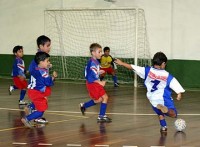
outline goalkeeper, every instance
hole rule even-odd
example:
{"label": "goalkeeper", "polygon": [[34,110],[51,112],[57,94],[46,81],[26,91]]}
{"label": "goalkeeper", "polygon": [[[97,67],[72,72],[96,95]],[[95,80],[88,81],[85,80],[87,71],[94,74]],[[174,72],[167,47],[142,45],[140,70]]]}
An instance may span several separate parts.
{"label": "goalkeeper", "polygon": [[116,69],[115,71],[116,67],[115,69],[116,66],[114,62],[114,60],[110,54],[110,49],[109,47],[105,47],[104,49],[104,53],[101,58],[100,60],[100,64],[101,68],[100,69],[104,71],[104,73],[100,75],[100,80],[103,80],[106,74],[106,73],[112,75],[112,76],[114,83],[114,87],[119,87],[119,83],[117,82]]}

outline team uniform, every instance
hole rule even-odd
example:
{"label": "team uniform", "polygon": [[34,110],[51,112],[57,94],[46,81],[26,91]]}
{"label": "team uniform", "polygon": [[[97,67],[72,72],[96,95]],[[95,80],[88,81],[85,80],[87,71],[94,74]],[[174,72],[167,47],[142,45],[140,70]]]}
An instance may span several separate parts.
{"label": "team uniform", "polygon": [[144,78],[144,83],[147,89],[147,97],[149,100],[152,106],[154,111],[159,115],[160,115],[163,113],[155,107],[159,104],[161,104],[165,106],[169,109],[173,109],[176,113],[176,109],[174,105],[173,99],[171,96],[172,90],[174,90],[177,94],[185,92],[185,91],[178,81],[170,74],[166,70],[162,69],[158,69],[151,67],[142,67],[134,65],[131,65],[134,70],[135,73],[139,75],[143,80]]}
{"label": "team uniform", "polygon": [[105,90],[104,90],[103,86],[102,86],[99,84],[94,82],[95,80],[99,80],[99,77],[100,65],[99,61],[94,59],[95,58],[91,58],[88,62],[86,67],[85,70],[86,86],[88,90],[89,94],[92,99],[97,100],[105,94]]}
{"label": "team uniform", "polygon": [[[90,107],[96,105],[95,100],[98,100],[106,94],[106,93],[103,86],[98,83],[94,82],[94,81],[98,80],[100,81],[99,77],[100,65],[99,61],[93,58],[89,58],[91,59],[88,61],[86,68],[85,66],[85,71],[86,85],[88,92],[91,98],[92,99],[84,103],[80,103],[80,109],[83,115],[84,115],[85,110]],[[106,116],[105,114],[107,107],[107,103],[105,103],[101,102],[100,110],[99,115],[97,119],[97,122],[111,122],[111,119]]]}
{"label": "team uniform", "polygon": [[113,64],[113,60],[112,56],[108,55],[110,56],[104,56],[104,54],[101,58],[100,62],[101,64],[101,70],[104,70],[106,72],[102,75],[105,76],[106,73],[111,74],[114,72],[113,67],[111,66],[115,66]]}
{"label": "team uniform", "polygon": [[[12,70],[12,74],[11,74],[13,79],[14,85],[11,85],[8,90],[10,95],[11,95],[12,91],[17,90],[15,89],[20,89],[21,91],[20,93],[19,104],[26,104],[26,101],[25,103],[24,98],[26,93],[27,83],[25,73],[25,66],[24,62],[21,58],[17,57],[16,57],[14,61]],[[25,78],[23,79],[21,79],[17,76],[21,76]]]}
{"label": "team uniform", "polygon": [[[32,92],[29,92],[30,90],[28,92],[28,95],[30,99],[33,98],[33,100],[35,95],[36,97],[36,99],[43,101],[44,101],[45,104],[45,100],[43,99],[38,99],[41,97],[45,97],[50,91],[50,87],[46,87],[46,91],[43,92],[45,93],[40,93],[35,91],[36,94],[37,92],[37,97],[34,93],[34,90],[32,90],[30,91]],[[35,102],[34,104],[33,101],[30,103],[29,104],[25,109],[26,114],[31,114],[32,112],[37,110],[36,105],[35,107],[35,103],[41,103],[40,102],[35,100]],[[34,59],[33,59],[30,64],[29,67],[29,71],[30,75],[35,75],[35,70],[38,69],[39,69],[37,64],[36,63]],[[48,121],[44,118],[39,118],[34,120],[36,121],[34,122],[43,123],[48,123]],[[31,85],[29,84],[29,88],[30,86],[32,87],[29,89],[32,89],[32,88],[37,90],[38,89],[39,91],[38,87],[39,86],[37,86],[33,88],[33,85],[31,86]],[[44,71],[48,73],[49,73],[49,71],[45,69]],[[31,77],[29,83],[30,83],[32,83],[33,84],[33,82],[34,81],[31,81]],[[42,52],[39,50],[38,48],[38,52]],[[48,106],[43,106],[46,107]]]}
{"label": "team uniform", "polygon": [[[47,123],[45,119],[42,122],[40,119],[43,115],[44,111],[47,110],[48,106],[48,101],[47,97],[51,94],[51,89],[50,87],[54,85],[53,79],[52,78],[49,74],[47,69],[36,67],[35,70],[32,70],[30,81],[28,87],[28,95],[33,104],[35,108],[35,111],[34,111],[28,115],[22,120],[24,124],[31,124],[29,123],[31,120],[35,120],[39,119],[41,121],[37,121],[35,122],[43,123]],[[29,127],[31,127],[30,125]]]}
{"label": "team uniform", "polygon": [[[103,79],[106,74],[106,73],[111,75],[116,72],[114,70],[115,66],[115,63],[112,61],[114,61],[112,57],[112,56],[109,55],[109,56],[102,55],[101,59],[100,60],[100,69],[104,71],[103,75],[102,73],[101,75],[101,79]],[[116,87],[120,86],[119,85],[117,81],[117,76],[115,75],[113,76],[114,86]]]}
{"label": "team uniform", "polygon": [[26,89],[27,87],[27,82],[26,80],[22,80],[17,76],[21,76],[25,78],[26,78],[25,73],[25,66],[24,61],[20,58],[16,57],[13,65],[12,75],[14,83],[17,88],[21,90],[22,89]]}

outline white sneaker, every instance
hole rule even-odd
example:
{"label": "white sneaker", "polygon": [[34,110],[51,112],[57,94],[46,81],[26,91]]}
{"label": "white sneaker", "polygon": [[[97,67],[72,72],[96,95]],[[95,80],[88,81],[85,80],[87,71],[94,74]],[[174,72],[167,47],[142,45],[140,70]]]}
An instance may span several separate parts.
{"label": "white sneaker", "polygon": [[28,103],[23,100],[19,100],[19,105],[26,105]]}
{"label": "white sneaker", "polygon": [[44,118],[37,118],[39,119],[35,119],[34,122],[41,124],[47,124],[49,122]]}
{"label": "white sneaker", "polygon": [[14,92],[14,86],[10,85],[8,89],[9,95],[13,94],[12,93],[13,90]]}

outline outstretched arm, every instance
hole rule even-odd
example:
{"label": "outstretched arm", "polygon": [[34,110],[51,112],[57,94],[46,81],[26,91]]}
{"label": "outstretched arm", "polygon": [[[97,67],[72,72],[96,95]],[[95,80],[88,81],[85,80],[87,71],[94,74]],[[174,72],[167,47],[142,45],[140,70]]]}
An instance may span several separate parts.
{"label": "outstretched arm", "polygon": [[131,64],[126,63],[118,59],[116,59],[113,61],[119,65],[123,66],[131,70],[133,70],[132,66],[131,65]]}

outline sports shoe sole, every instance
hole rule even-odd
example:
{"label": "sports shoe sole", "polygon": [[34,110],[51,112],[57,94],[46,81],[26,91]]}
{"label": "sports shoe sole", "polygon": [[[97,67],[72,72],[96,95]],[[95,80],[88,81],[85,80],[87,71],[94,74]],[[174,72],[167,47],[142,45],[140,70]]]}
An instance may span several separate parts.
{"label": "sports shoe sole", "polygon": [[32,125],[23,118],[21,120],[24,125],[28,128],[32,128]]}

